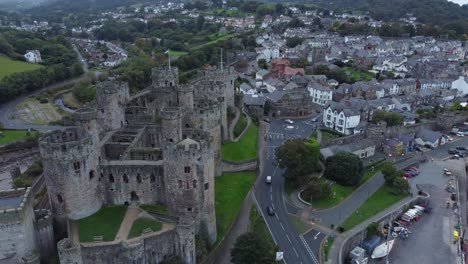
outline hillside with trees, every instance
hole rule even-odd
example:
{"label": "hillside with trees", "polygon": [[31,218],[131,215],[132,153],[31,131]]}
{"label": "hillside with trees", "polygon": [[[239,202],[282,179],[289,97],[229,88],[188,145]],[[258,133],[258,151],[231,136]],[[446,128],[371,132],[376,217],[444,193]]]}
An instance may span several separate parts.
{"label": "hillside with trees", "polygon": [[440,33],[451,33],[448,31],[454,31],[457,35],[468,34],[468,5],[461,6],[446,0],[420,0],[416,1],[400,0],[337,0],[333,1],[323,0],[318,0],[317,4],[330,9],[342,12],[355,11],[367,12],[372,17],[376,19],[388,21],[394,21],[406,16],[407,13],[411,13],[416,17],[418,22],[434,26],[435,30],[440,30]]}
{"label": "hillside with trees", "polygon": [[0,79],[0,103],[8,100],[24,92],[36,90],[50,84],[68,79],[75,76],[81,75],[83,71],[71,46],[63,36],[52,37],[48,38],[39,34],[6,28],[0,28],[0,54],[18,61],[25,61],[23,56],[27,50],[38,50],[41,54],[42,60],[41,65],[46,66],[35,70],[13,73]]}

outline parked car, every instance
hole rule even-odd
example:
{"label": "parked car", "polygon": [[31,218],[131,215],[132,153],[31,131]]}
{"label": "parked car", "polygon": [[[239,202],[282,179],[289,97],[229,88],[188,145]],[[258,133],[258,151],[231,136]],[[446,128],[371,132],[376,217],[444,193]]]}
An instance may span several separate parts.
{"label": "parked car", "polygon": [[265,118],[264,120],[265,122],[270,123],[271,122],[269,118]]}
{"label": "parked car", "polygon": [[403,176],[406,178],[410,178],[412,175],[410,173],[406,172],[404,172]]}
{"label": "parked car", "polygon": [[266,183],[271,184],[272,180],[272,177],[271,176],[267,176],[266,179]]}
{"label": "parked car", "polygon": [[453,138],[452,137],[447,135],[446,137],[448,141],[453,141]]}
{"label": "parked car", "polygon": [[433,146],[429,144],[426,144],[423,146],[432,150],[434,150],[434,147]]}
{"label": "parked car", "polygon": [[464,137],[465,136],[464,132],[457,132],[456,135],[460,137]]}
{"label": "parked car", "polygon": [[284,128],[289,129],[294,129],[294,126],[290,125],[288,125]]}
{"label": "parked car", "polygon": [[452,155],[457,153],[458,152],[454,149],[449,149],[448,152],[448,154]]}
{"label": "parked car", "polygon": [[315,122],[319,121],[318,120],[318,118],[314,118],[310,121]]}
{"label": "parked car", "polygon": [[410,177],[414,177],[418,175],[417,174],[416,172],[411,170],[407,170],[406,173],[408,173],[412,176]]}
{"label": "parked car", "polygon": [[417,175],[419,175],[420,171],[419,173],[419,170],[411,168],[408,168],[407,171],[409,171],[413,172]]}
{"label": "parked car", "polygon": [[285,122],[289,124],[294,124],[294,122],[292,120],[288,119],[286,119]]}
{"label": "parked car", "polygon": [[413,166],[412,168],[411,166],[411,169],[416,171],[418,174],[422,172],[417,168]]}
{"label": "parked car", "polygon": [[457,146],[456,148],[457,150],[461,150],[466,151],[467,149],[465,147],[461,146]]}
{"label": "parked car", "polygon": [[275,212],[273,208],[269,206],[267,206],[267,211],[268,215],[273,216],[275,215]]}

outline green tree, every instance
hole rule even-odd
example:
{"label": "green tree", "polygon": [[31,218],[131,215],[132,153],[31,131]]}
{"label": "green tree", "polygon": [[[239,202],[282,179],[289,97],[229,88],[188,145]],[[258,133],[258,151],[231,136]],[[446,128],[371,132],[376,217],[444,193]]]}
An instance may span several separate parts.
{"label": "green tree", "polygon": [[398,113],[388,112],[384,110],[375,110],[373,114],[372,121],[373,123],[377,123],[381,121],[382,120],[386,122],[388,127],[389,126],[394,126],[403,124],[404,116]]}
{"label": "green tree", "polygon": [[289,140],[276,149],[276,159],[280,167],[286,169],[286,177],[292,181],[295,185],[299,186],[303,184],[308,180],[307,176],[318,169],[318,160],[320,147],[316,139],[311,138],[306,141],[301,139]]}
{"label": "green tree", "polygon": [[286,44],[289,48],[293,48],[301,44],[304,40],[303,38],[297,37],[293,37],[291,38],[287,38],[286,40]]}
{"label": "green tree", "polygon": [[267,264],[274,263],[274,250],[267,244],[269,243],[264,243],[261,239],[254,234],[249,232],[238,237],[231,252],[231,262],[234,264]]}
{"label": "green tree", "polygon": [[266,60],[264,59],[259,59],[257,62],[259,68],[266,69],[268,69],[268,64]]}
{"label": "green tree", "polygon": [[392,188],[394,192],[394,193],[399,194],[405,193],[409,193],[410,189],[410,187],[408,181],[404,179],[404,178],[400,176],[401,177],[397,177],[394,179]]}
{"label": "green tree", "polygon": [[364,169],[362,162],[358,156],[352,153],[348,152],[340,152],[335,155],[327,158],[325,166],[326,166],[324,176],[329,179],[337,182],[342,185],[349,186],[354,186],[360,183],[363,175]]}
{"label": "green tree", "polygon": [[322,199],[326,198],[330,196],[332,192],[330,184],[326,182],[322,182],[319,178],[313,177],[310,182],[307,183],[307,186],[303,192],[302,195],[308,199],[308,200],[313,202],[314,199]]}

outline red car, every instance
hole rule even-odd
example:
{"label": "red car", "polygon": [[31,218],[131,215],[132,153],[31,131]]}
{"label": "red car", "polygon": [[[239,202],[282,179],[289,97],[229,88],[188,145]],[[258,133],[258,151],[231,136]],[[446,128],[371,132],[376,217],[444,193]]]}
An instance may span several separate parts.
{"label": "red car", "polygon": [[419,175],[421,172],[418,168],[414,167],[413,167],[409,168],[411,169],[418,173]]}

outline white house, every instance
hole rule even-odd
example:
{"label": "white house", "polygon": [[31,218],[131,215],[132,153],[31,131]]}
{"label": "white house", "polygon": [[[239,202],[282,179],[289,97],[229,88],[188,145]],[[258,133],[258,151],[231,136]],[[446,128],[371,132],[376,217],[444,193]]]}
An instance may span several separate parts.
{"label": "white house", "polygon": [[452,82],[452,89],[456,89],[464,95],[468,94],[468,77],[462,76],[461,75],[458,79]]}
{"label": "white house", "polygon": [[353,109],[353,107],[347,106],[342,105],[341,103],[337,103],[332,101],[327,104],[323,113],[323,122],[325,127],[335,130],[346,135],[354,134],[354,128],[358,126],[360,122],[360,114],[359,110]]}
{"label": "white house", "polygon": [[41,55],[39,51],[37,50],[28,50],[24,56],[27,61],[33,63],[38,63],[42,62]]}
{"label": "white house", "polygon": [[319,105],[324,106],[330,101],[332,100],[333,91],[328,87],[324,85],[314,82],[313,83],[309,83],[308,88],[307,88],[309,92],[313,102]]}

